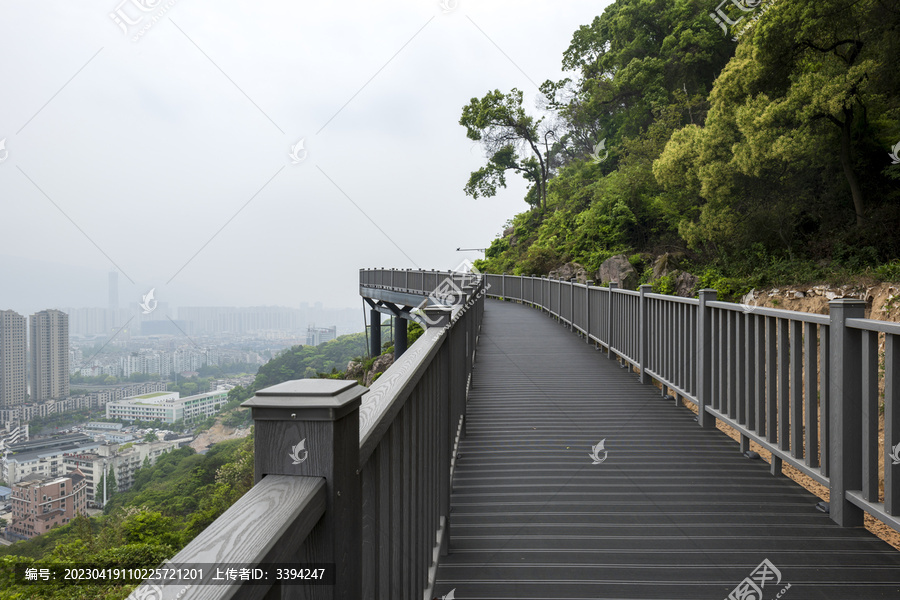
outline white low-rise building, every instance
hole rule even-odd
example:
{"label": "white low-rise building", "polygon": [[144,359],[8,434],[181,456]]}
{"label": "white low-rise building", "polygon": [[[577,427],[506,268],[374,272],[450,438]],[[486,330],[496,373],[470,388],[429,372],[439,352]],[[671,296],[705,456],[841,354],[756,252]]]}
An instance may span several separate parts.
{"label": "white low-rise building", "polygon": [[65,476],[64,457],[68,453],[87,452],[98,448],[102,445],[90,437],[80,434],[75,434],[34,440],[9,446],[4,451],[0,458],[0,478],[13,485],[29,475],[35,475],[42,478]]}
{"label": "white low-rise building", "polygon": [[181,398],[178,392],[158,392],[136,396],[108,403],[106,407],[106,417],[112,419],[116,419],[150,421],[159,420],[164,423],[173,423],[180,420],[187,422],[200,420],[217,413],[228,400],[228,390],[223,389],[217,391]]}

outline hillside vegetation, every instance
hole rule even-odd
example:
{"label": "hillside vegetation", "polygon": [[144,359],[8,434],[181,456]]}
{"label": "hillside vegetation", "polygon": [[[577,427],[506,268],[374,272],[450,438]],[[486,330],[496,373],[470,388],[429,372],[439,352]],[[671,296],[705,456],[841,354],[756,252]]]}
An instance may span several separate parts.
{"label": "hillside vegetation", "polygon": [[618,0],[590,23],[576,30],[561,62],[570,77],[541,85],[541,114],[528,114],[521,90],[492,91],[464,106],[460,122],[470,139],[482,142],[488,162],[469,179],[464,191],[476,198],[497,194],[509,175],[521,175],[531,184],[525,200],[532,208],[514,217],[476,265],[484,271],[542,275],[572,260],[585,266],[591,279],[602,262],[615,254],[626,254],[644,282],[653,281],[660,292],[672,286],[659,277],[681,270],[700,276],[696,287],[713,287],[732,298],[754,287],[816,281],[839,283],[857,278],[900,280],[900,68],[900,6],[885,0],[762,1],[719,5],[735,26],[719,25],[710,16],[716,5],[706,0]]}

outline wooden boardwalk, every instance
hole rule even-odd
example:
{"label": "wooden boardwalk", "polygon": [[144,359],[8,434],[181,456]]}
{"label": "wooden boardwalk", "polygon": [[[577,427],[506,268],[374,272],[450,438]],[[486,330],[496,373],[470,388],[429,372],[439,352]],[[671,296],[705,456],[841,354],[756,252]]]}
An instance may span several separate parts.
{"label": "wooden boardwalk", "polygon": [[[690,411],[662,398],[657,388],[639,383],[636,377],[534,308],[492,300],[487,303],[468,408],[467,434],[461,443],[452,492],[450,555],[441,558],[434,595],[440,598],[449,593],[458,600],[501,598],[565,600],[571,598],[615,599],[724,600],[739,586],[763,583],[761,600],[783,600],[900,598],[900,553],[863,529],[841,528],[815,508],[818,499],[787,478],[771,476],[765,461],[744,459],[735,442],[717,430],[701,430]],[[605,439],[599,465],[590,457],[592,447]],[[734,596],[743,600],[760,600],[759,595]]]}

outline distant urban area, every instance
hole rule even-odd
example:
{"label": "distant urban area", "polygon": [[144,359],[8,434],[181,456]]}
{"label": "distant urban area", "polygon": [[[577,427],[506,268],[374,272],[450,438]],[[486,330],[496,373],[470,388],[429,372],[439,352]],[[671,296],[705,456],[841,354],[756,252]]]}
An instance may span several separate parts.
{"label": "distant urban area", "polygon": [[162,304],[119,306],[117,274],[110,273],[108,307],[45,309],[26,317],[13,310],[0,310],[0,533],[6,542],[33,538],[75,518],[102,509],[111,495],[131,488],[137,469],[152,465],[166,452],[188,445],[203,451],[194,441],[229,402],[229,390],[252,383],[259,367],[286,348],[298,345],[318,345],[342,335],[364,329],[358,310],[324,308],[321,303],[301,303],[299,307],[180,307],[176,312]]}

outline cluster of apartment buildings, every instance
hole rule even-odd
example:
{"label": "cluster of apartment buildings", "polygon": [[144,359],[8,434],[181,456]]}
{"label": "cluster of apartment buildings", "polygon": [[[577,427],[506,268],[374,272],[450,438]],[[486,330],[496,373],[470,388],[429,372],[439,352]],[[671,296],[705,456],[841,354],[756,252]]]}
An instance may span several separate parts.
{"label": "cluster of apartment buildings", "polygon": [[29,392],[32,403],[63,398],[69,395],[69,344],[68,315],[58,310],[44,310],[31,315],[28,319],[12,310],[0,310],[0,409],[13,407],[24,403]]}
{"label": "cluster of apartment buildings", "polygon": [[216,347],[198,350],[194,349],[158,350],[143,350],[109,360],[94,359],[82,361],[77,350],[72,352],[73,360],[72,373],[79,372],[83,376],[101,376],[128,377],[135,373],[148,374],[158,374],[165,379],[176,373],[199,371],[202,366],[220,364],[219,351]]}
{"label": "cluster of apartment buildings", "polygon": [[119,444],[103,443],[88,435],[78,433],[8,445],[0,470],[0,476],[11,485],[11,522],[7,529],[7,539],[27,539],[46,532],[54,526],[64,524],[79,514],[85,514],[89,506],[102,507],[113,493],[128,490],[133,486],[136,472],[142,467],[155,464],[160,456],[189,442],[191,438],[162,441]]}
{"label": "cluster of apartment buildings", "polygon": [[110,402],[149,393],[161,392],[167,390],[167,383],[156,381],[125,385],[65,398],[38,403],[17,404],[7,408],[0,405],[0,428],[5,427],[11,429],[18,423],[25,423],[33,419],[45,417],[54,414],[85,409],[103,408]]}

